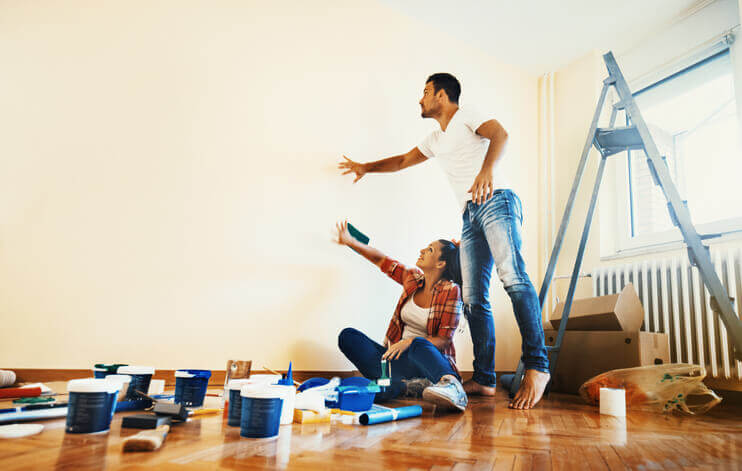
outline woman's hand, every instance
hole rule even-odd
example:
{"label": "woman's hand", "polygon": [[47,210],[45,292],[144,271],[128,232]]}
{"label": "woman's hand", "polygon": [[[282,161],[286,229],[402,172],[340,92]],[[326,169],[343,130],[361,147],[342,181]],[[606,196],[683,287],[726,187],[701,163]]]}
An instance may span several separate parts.
{"label": "woman's hand", "polygon": [[403,352],[407,350],[410,346],[414,338],[407,338],[409,339],[404,339],[390,346],[387,350],[382,356],[382,359],[390,360],[394,360],[399,358]]}
{"label": "woman's hand", "polygon": [[348,229],[348,224],[347,220],[342,222],[336,223],[337,237],[336,242],[341,245],[349,246],[355,240],[350,233]]}

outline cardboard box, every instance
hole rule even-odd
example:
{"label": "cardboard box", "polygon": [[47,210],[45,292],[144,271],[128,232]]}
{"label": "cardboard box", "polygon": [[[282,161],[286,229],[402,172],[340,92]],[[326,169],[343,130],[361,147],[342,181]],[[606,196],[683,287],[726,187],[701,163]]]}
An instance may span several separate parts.
{"label": "cardboard box", "polygon": [[[556,392],[577,393],[581,385],[592,377],[610,370],[632,367],[670,363],[669,338],[667,334],[642,332],[571,331],[565,331],[561,351],[558,358],[557,369],[553,379],[552,390]],[[558,331],[546,330],[545,335],[546,345],[554,346]]]}
{"label": "cardboard box", "polygon": [[[588,331],[586,330],[636,332],[640,331],[644,316],[644,310],[638,295],[632,284],[627,284],[620,293],[605,296],[573,300],[566,328],[567,330]],[[564,307],[564,302],[560,302],[556,307],[550,317],[550,322],[553,329],[558,329]]]}

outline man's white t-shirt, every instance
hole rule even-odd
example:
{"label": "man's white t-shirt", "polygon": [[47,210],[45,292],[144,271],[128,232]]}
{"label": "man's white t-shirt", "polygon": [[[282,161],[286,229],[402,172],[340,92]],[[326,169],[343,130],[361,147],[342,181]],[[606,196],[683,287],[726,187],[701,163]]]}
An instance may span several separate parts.
{"label": "man's white t-shirt", "polygon": [[[471,111],[459,108],[453,116],[445,131],[438,129],[434,131],[419,144],[418,148],[426,158],[435,158],[448,178],[460,205],[465,211],[467,201],[471,200],[471,193],[467,193],[481,169],[488,146],[489,140],[475,133],[482,123],[490,119]],[[494,189],[508,189],[504,177],[496,164],[493,173],[493,179]]]}
{"label": "man's white t-shirt", "polygon": [[429,309],[426,309],[419,306],[414,302],[414,296],[410,296],[408,301],[403,306],[400,313],[401,319],[404,323],[402,339],[421,337],[427,337],[427,325],[429,314]]}

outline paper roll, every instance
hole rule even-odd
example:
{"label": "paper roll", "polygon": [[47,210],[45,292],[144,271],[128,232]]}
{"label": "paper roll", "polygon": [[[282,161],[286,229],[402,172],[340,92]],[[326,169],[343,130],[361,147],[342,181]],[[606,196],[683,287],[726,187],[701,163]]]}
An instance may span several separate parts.
{"label": "paper roll", "polygon": [[600,414],[618,417],[626,417],[626,408],[625,391],[624,389],[600,388],[600,398],[599,402],[600,408]]}

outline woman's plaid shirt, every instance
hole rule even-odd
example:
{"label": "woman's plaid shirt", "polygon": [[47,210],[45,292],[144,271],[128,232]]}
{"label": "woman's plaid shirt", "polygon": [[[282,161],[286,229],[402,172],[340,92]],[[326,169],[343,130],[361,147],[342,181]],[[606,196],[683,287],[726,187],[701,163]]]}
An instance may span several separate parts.
{"label": "woman's plaid shirt", "polygon": [[[449,340],[447,347],[441,351],[448,360],[455,372],[459,374],[456,364],[453,337],[460,320],[463,307],[459,285],[441,278],[433,287],[433,298],[428,317],[427,330],[428,335],[432,337],[441,337]],[[424,283],[423,272],[416,267],[409,268],[397,261],[387,257],[380,264],[381,271],[403,286],[403,292],[398,302],[386,333],[385,345],[391,345],[401,340],[405,323],[401,320],[401,310],[404,304]]]}

